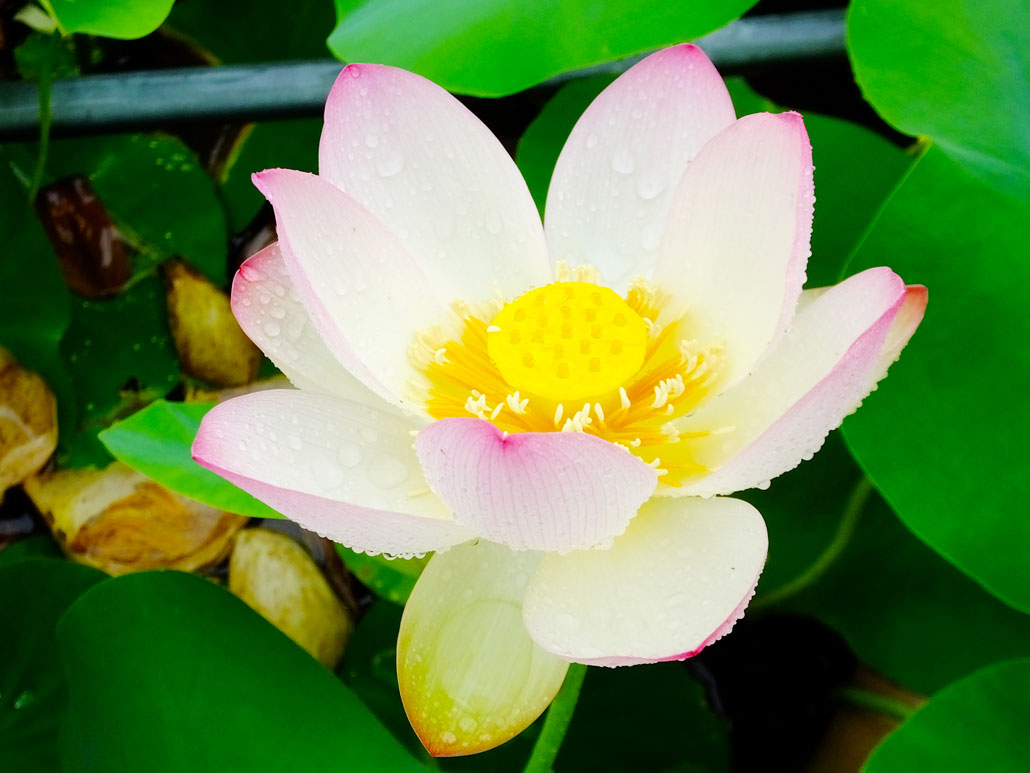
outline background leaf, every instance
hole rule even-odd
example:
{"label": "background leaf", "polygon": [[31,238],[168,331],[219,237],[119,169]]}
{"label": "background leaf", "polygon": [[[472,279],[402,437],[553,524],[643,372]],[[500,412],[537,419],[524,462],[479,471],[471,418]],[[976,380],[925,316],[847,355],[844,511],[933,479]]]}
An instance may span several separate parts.
{"label": "background leaf", "polygon": [[[812,615],[840,632],[863,661],[893,680],[919,692],[930,693],[990,663],[1030,652],[1030,617],[1006,606],[912,535],[874,491],[867,500],[844,547],[824,574],[797,594],[774,603],[774,609]],[[845,508],[843,492],[851,492],[863,476],[848,454],[838,434],[834,433],[814,459],[774,481],[768,490],[742,493],[762,512],[770,533],[770,557],[749,616],[763,613],[780,588],[810,566],[834,539]],[[861,411],[845,421],[845,429],[861,415]]]}
{"label": "background leaf", "polygon": [[202,467],[192,459],[191,448],[202,418],[214,405],[209,403],[178,403],[158,400],[100,433],[100,440],[115,458],[172,490],[213,507],[237,514],[263,518],[283,518],[279,513],[211,471]]}
{"label": "background leaf", "polygon": [[219,286],[224,285],[227,235],[225,215],[216,195],[214,185],[194,153],[176,138],[155,134],[117,134],[105,136],[59,140],[52,143],[46,169],[51,181],[77,174],[85,174],[114,221],[143,254],[135,259],[134,273],[139,274],[172,255],[183,257]]}
{"label": "background leaf", "polygon": [[995,192],[935,147],[929,150],[889,201],[848,269],[855,272],[873,265],[889,265],[909,281],[927,284],[931,298],[924,321],[885,383],[845,425],[845,435],[858,460],[904,522],[930,545],[1005,601],[1030,612],[1030,521],[1025,516],[1025,503],[1030,497],[1030,477],[1026,476],[1025,447],[1030,431],[1030,413],[1024,409],[1026,376],[1030,371],[1030,317],[1026,312],[1025,288],[1030,285],[1030,262],[1024,258],[1030,238],[1030,204]]}
{"label": "background leaf", "polygon": [[0,168],[0,232],[4,240],[4,256],[0,263],[0,345],[10,350],[23,367],[39,372],[57,396],[61,426],[71,427],[76,417],[73,385],[58,350],[58,345],[70,321],[72,300],[46,236],[27,201],[27,191],[9,168]]}
{"label": "background leaf", "polygon": [[[59,452],[64,465],[75,467],[106,464],[107,456],[95,435],[120,413],[131,409],[137,400],[165,395],[180,379],[179,361],[168,328],[164,289],[161,280],[152,276],[138,283],[122,295],[106,300],[76,300],[72,307],[72,324],[61,342],[61,350],[67,369],[75,384],[75,396],[79,409],[80,423],[72,434],[62,437],[62,446]],[[136,386],[143,395],[136,394],[137,389],[121,394],[130,385]]]}
{"label": "background leaf", "polygon": [[914,0],[860,0],[849,15],[849,51],[865,95],[883,116],[908,132],[927,132],[935,141],[888,202],[848,270],[886,264],[929,288],[930,302],[923,325],[892,372],[887,388],[873,396],[845,431],[853,453],[905,523],[925,541],[1004,600],[1030,612],[1030,565],[1022,559],[1030,549],[1030,524],[1023,514],[1030,487],[1023,460],[1030,415],[1021,409],[1030,362],[1025,294],[1030,268],[1024,257],[1030,236],[1029,176],[1030,93],[1025,89],[1030,43],[1030,8],[1017,0],[986,4],[948,2],[931,7]]}
{"label": "background leaf", "polygon": [[57,750],[55,740],[67,703],[65,678],[58,654],[55,630],[59,618],[76,598],[106,576],[96,569],[60,560],[45,558],[24,558],[7,562],[8,547],[0,555],[0,618],[3,622],[3,634],[0,638],[0,755],[5,773],[40,773],[57,770]]}
{"label": "background leaf", "polygon": [[333,28],[334,16],[331,0],[293,0],[287,3],[279,0],[179,0],[170,14],[167,25],[176,32],[189,37],[225,64],[262,63],[276,61],[323,58],[327,57],[326,38]]}
{"label": "background leaf", "polygon": [[1025,731],[1025,719],[1030,711],[1030,660],[1023,659],[986,668],[944,689],[913,715],[875,750],[864,769],[868,773],[908,773],[915,770],[952,771],[988,770],[994,773],[1025,771],[1030,754],[1030,738]]}
{"label": "background leaf", "polygon": [[855,0],[848,15],[848,45],[858,83],[867,99],[888,122],[909,135],[929,135],[947,154],[994,185],[1026,195],[1030,192],[1030,144],[1026,140],[1030,125],[1030,91],[1027,87],[1027,74],[1030,70],[1030,6],[1022,0],[994,0],[988,3],[971,3],[960,0],[944,0],[930,4],[919,0]]}
{"label": "background leaf", "polygon": [[50,8],[64,31],[70,33],[84,33],[119,39],[133,39],[145,36],[156,30],[168,15],[175,0],[136,0],[116,2],[109,0],[43,0],[43,5]]}
{"label": "background leaf", "polygon": [[62,753],[66,771],[144,770],[159,773],[211,770],[264,772],[326,769],[413,771],[422,769],[349,690],[318,663],[237,598],[206,579],[173,571],[127,575],[104,582],[82,597],[60,620],[58,641],[68,675],[71,700]]}
{"label": "background leaf", "polygon": [[331,51],[343,61],[392,64],[421,74],[453,92],[482,96],[501,96],[523,90],[561,72],[589,66],[700,37],[732,21],[754,5],[755,0],[693,0],[688,5],[674,0],[645,0],[631,4],[610,0],[574,0],[558,3],[547,0],[482,0],[473,4],[460,0],[336,0],[338,24],[328,41]]}

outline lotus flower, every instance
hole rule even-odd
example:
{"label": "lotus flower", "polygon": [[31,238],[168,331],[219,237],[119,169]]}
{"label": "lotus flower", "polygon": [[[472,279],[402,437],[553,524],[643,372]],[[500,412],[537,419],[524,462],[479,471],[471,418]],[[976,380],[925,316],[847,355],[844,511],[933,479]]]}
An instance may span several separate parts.
{"label": "lotus flower", "polygon": [[752,505],[722,495],[765,484],[812,454],[883,376],[921,320],[927,294],[884,268],[867,270],[831,288],[803,291],[814,198],[810,144],[797,113],[751,115],[737,120],[724,83],[700,49],[684,44],[655,53],[627,71],[597,98],[576,125],[555,167],[543,227],[523,180],[502,145],[457,99],[419,76],[386,66],[352,64],[343,69],[327,101],[317,175],[273,168],[253,178],[275,210],[279,241],[243,264],[233,285],[232,308],[245,331],[299,388],[251,393],[219,405],[206,416],[194,446],[195,459],[306,527],[361,552],[406,556],[436,551],[405,608],[398,643],[398,676],[408,718],[428,750],[437,755],[467,754],[493,747],[525,729],[552,701],[570,662],[614,666],[689,658],[730,630],[752,596],[768,550],[765,524]]}

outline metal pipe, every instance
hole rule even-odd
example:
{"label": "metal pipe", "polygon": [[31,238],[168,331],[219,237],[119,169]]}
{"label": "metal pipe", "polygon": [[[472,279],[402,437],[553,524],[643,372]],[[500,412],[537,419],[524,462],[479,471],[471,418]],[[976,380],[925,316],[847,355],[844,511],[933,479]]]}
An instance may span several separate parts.
{"label": "metal pipe", "polygon": [[[85,76],[54,81],[51,92],[52,129],[55,133],[70,134],[114,129],[147,128],[171,121],[220,121],[230,119],[245,121],[297,115],[319,115],[341,64],[333,59],[256,65],[204,67]],[[715,63],[725,71],[769,63],[840,55],[844,54],[844,11],[817,12],[743,18],[698,40]],[[37,135],[40,117],[38,85],[31,82],[0,83],[0,139]],[[547,82],[553,85],[587,74],[623,72],[643,55],[565,73]]]}

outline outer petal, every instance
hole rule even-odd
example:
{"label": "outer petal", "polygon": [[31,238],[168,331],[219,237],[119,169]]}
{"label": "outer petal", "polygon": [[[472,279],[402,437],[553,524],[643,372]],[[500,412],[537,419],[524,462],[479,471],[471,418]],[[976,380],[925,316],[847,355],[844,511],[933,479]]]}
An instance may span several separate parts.
{"label": "outer petal", "polygon": [[578,551],[565,556],[547,555],[526,589],[523,612],[525,625],[531,637],[544,649],[569,660],[595,665],[614,666],[689,658],[730,630],[750,600],[766,558],[768,541],[764,523],[758,512],[747,502],[727,498],[655,500],[644,506],[637,518],[609,551]]}
{"label": "outer petal", "polygon": [[418,331],[449,318],[448,306],[434,290],[435,283],[423,273],[405,249],[387,227],[353,199],[315,175],[282,169],[264,171],[254,176],[254,182],[274,207],[282,252],[295,285],[326,344],[346,368],[380,396],[402,406],[412,381],[420,378],[407,355]]}
{"label": "outer petal", "polygon": [[527,580],[540,561],[540,553],[516,552],[482,540],[477,544],[467,544],[434,556],[420,578],[406,606],[398,635],[397,662],[400,692],[408,718],[423,744],[435,756],[471,754],[493,748],[521,732],[546,709],[562,683],[568,664],[534,644],[522,625],[521,602]]}
{"label": "outer petal", "polygon": [[404,555],[422,553],[460,543],[473,536],[453,521],[443,504],[429,491],[411,450],[410,423],[403,416],[333,397],[294,390],[269,390],[245,395],[215,406],[204,418],[192,450],[195,459],[308,529],[360,551]]}
{"label": "outer petal", "polygon": [[813,194],[811,147],[801,118],[797,113],[747,115],[711,140],[690,163],[674,196],[667,227],[661,243],[654,280],[673,299],[672,313],[686,313],[691,336],[706,344],[724,342],[727,383],[734,383],[747,374],[761,355],[789,327],[801,289],[810,248]]}
{"label": "outer petal", "polygon": [[735,113],[725,84],[709,60],[697,46],[685,44],[658,51],[634,66],[597,97],[575,126],[555,166],[546,204],[545,231],[552,258],[574,265],[588,263],[599,269],[604,283],[622,292],[635,274],[650,274],[677,183],[690,161],[708,140],[735,121]]}
{"label": "outer petal", "polygon": [[291,281],[277,243],[273,243],[245,261],[234,278],[231,299],[233,313],[244,331],[291,381],[297,387],[373,404],[381,401],[340,364],[320,337]]}
{"label": "outer petal", "polygon": [[520,172],[499,142],[471,112],[443,89],[416,74],[385,66],[352,63],[341,72],[326,103],[325,122],[319,152],[320,175],[357,199],[385,222],[409,249],[425,272],[442,277],[452,299],[473,302],[491,299],[498,290],[509,299],[552,280],[539,216]]}
{"label": "outer petal", "polygon": [[430,486],[454,510],[455,520],[483,536],[517,550],[528,549],[564,552],[597,546],[622,533],[643,502],[655,491],[657,472],[622,448],[594,436],[572,432],[506,434],[488,422],[472,418],[451,418],[434,422],[420,431],[414,446]]}
{"label": "outer petal", "polygon": [[696,441],[690,452],[714,472],[695,483],[661,492],[673,495],[707,495],[727,493],[761,485],[796,466],[820,448],[827,434],[855,409],[887,371],[922,319],[927,297],[925,287],[908,287],[887,267],[864,271],[829,289],[811,291],[815,299],[804,303],[789,333],[744,383],[704,404],[678,425],[683,431],[733,427],[730,431]]}

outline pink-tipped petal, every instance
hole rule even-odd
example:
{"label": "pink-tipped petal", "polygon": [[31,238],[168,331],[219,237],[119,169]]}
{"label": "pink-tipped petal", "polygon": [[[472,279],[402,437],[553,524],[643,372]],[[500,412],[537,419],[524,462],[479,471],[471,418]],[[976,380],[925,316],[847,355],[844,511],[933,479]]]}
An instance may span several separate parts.
{"label": "pink-tipped petal", "polygon": [[346,370],[329,350],[315,328],[291,281],[277,243],[273,243],[249,258],[242,264],[233,281],[231,297],[232,310],[241,327],[250,338],[289,379],[296,387],[372,404],[383,402]]}
{"label": "pink-tipped petal", "polygon": [[350,64],[339,75],[326,104],[325,123],[319,150],[319,174],[365,205],[401,239],[424,271],[438,278],[450,294],[446,301],[460,300],[471,303],[488,300],[499,292],[509,300],[552,279],[539,216],[523,179],[504,147],[469,110],[443,89],[418,75],[391,67],[366,64]]}
{"label": "pink-tipped petal", "polygon": [[527,580],[540,561],[540,554],[526,551],[514,552],[494,543],[480,541],[476,544],[465,544],[433,557],[418,581],[404,611],[397,642],[397,669],[401,696],[409,721],[427,750],[435,756],[454,756],[481,752],[501,744],[521,732],[545,710],[562,684],[568,663],[541,649],[529,638],[522,623],[521,602]]}
{"label": "pink-tipped petal", "polygon": [[906,288],[902,280],[888,268],[874,268],[860,273],[831,288],[808,291],[790,330],[750,377],[736,387],[712,399],[676,426],[684,432],[723,430],[692,442],[691,454],[713,472],[695,482],[660,492],[672,496],[724,494],[762,485],[808,458],[820,448],[828,433],[857,408],[895,360],[921,320],[926,301],[925,287]]}
{"label": "pink-tipped petal", "polygon": [[568,660],[600,666],[617,666],[689,658],[730,630],[750,600],[765,562],[768,544],[765,525],[759,513],[749,503],[729,498],[703,499],[651,500],[609,551],[579,551],[563,556],[547,555],[528,585],[522,613],[529,635],[544,649]]}
{"label": "pink-tipped petal", "polygon": [[420,377],[408,356],[417,332],[447,319],[448,305],[436,291],[434,281],[421,270],[401,243],[381,221],[352,198],[316,175],[274,168],[254,175],[254,183],[274,207],[281,251],[294,284],[321,337],[338,360],[373,391],[394,404],[416,408],[408,399],[409,386]]}
{"label": "pink-tipped petal", "polygon": [[429,490],[411,448],[411,422],[398,414],[322,394],[293,390],[268,390],[245,395],[215,406],[204,418],[193,445],[194,459],[308,529],[361,552],[406,555],[423,553],[461,543],[473,536],[453,521],[446,507]]}
{"label": "pink-tipped petal", "polygon": [[623,532],[641,504],[655,491],[657,471],[622,448],[594,436],[573,432],[504,434],[489,422],[472,418],[450,418],[435,422],[418,432],[415,448],[430,487],[453,509],[455,520],[480,535],[516,550],[528,549],[564,552],[602,545]]}
{"label": "pink-tipped petal", "polygon": [[688,164],[706,142],[735,121],[734,109],[723,81],[706,55],[696,45],[684,44],[661,50],[635,65],[598,96],[576,124],[556,163],[546,203],[545,230],[552,260],[564,260],[571,265],[590,264],[599,269],[603,283],[623,292],[634,275],[650,274],[676,186]]}
{"label": "pink-tipped petal", "polygon": [[704,345],[723,344],[723,382],[730,385],[745,377],[769,346],[781,336],[792,319],[805,276],[814,203],[811,148],[801,116],[795,113],[765,114],[746,115],[706,144],[687,168],[672,201],[667,228],[662,239],[655,274],[656,284],[672,298],[669,317],[685,312],[690,336]]}

